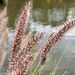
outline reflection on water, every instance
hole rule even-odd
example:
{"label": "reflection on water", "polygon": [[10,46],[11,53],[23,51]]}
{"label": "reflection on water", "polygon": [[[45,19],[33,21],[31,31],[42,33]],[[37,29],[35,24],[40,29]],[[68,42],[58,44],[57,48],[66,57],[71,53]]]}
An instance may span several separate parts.
{"label": "reflection on water", "polygon": [[[74,11],[75,13],[75,6],[71,4],[73,4],[73,0],[72,2],[67,1],[66,3],[64,0],[61,1],[63,2],[58,1],[58,2],[55,0],[56,1],[54,4],[53,0],[51,3],[53,3],[49,5],[49,1],[48,4],[46,1],[42,3],[40,3],[40,1],[36,3],[36,0],[34,4],[33,17],[34,21],[37,21],[35,22],[39,21],[43,23],[44,24],[49,24],[53,26],[59,25],[65,21],[71,19],[72,17],[73,19],[75,15]],[[38,1],[39,0],[37,0],[37,1]],[[61,5],[60,6],[60,4],[61,4]]]}
{"label": "reflection on water", "polygon": [[[74,17],[75,15],[74,11],[75,13],[75,0],[40,0],[42,1],[38,0],[34,0],[33,7],[33,12],[32,17],[33,15],[33,21],[35,22],[39,21],[43,23],[44,25],[49,24],[53,26],[59,25],[65,21]],[[25,3],[23,3],[29,1],[27,0],[15,0],[17,1],[13,0],[14,1],[9,0],[8,3],[7,7],[8,6],[9,23],[9,26],[13,26],[14,25],[14,21],[15,19],[18,15],[16,14],[19,14],[20,8],[22,8],[23,7]]]}
{"label": "reflection on water", "polygon": [[[53,26],[59,25],[67,20],[71,19],[75,17],[75,7],[71,7],[66,9],[67,8],[63,8],[59,7],[61,8],[55,7],[51,8],[53,9],[48,9],[47,11],[43,9],[38,8],[40,9],[35,9],[33,15],[34,22],[40,21],[41,22],[44,24],[49,24]],[[47,12],[44,12],[45,11]]]}
{"label": "reflection on water", "polygon": [[[34,3],[32,18],[33,20],[30,21],[30,30],[34,32],[38,32],[45,31],[46,33],[44,37],[37,47],[38,50],[38,48],[41,44],[42,43],[47,39],[50,34],[54,29],[58,29],[62,23],[64,23],[66,21],[75,17],[75,0],[57,0],[59,1],[55,0],[35,0]],[[52,69],[54,66],[54,64],[56,64],[63,52],[66,48],[68,46],[67,50],[64,55],[58,66],[57,70],[56,75],[62,75],[62,74],[65,70],[69,70],[69,75],[75,75],[75,65],[74,67],[75,61],[75,27],[73,28],[65,34],[65,35],[59,43],[55,46],[51,52],[50,56],[47,61],[48,63],[50,59],[55,55],[56,55],[56,56],[52,63],[49,65],[48,66],[45,73],[46,73],[45,75],[47,75],[47,73],[48,73],[52,71]],[[14,19],[15,19],[17,15],[15,14],[18,14],[18,9],[19,11],[22,6],[23,6],[22,3],[24,3],[25,0],[15,0],[17,1],[13,0],[14,1],[9,0],[8,7],[8,9],[9,23],[11,27],[14,23]],[[8,53],[3,66],[2,69],[3,73],[6,70],[8,63],[9,52],[12,39],[14,38],[12,38],[13,36],[13,31],[14,33],[13,29],[12,32],[10,29],[9,33],[8,38],[6,49],[6,50]],[[69,43],[69,47],[68,45]]]}

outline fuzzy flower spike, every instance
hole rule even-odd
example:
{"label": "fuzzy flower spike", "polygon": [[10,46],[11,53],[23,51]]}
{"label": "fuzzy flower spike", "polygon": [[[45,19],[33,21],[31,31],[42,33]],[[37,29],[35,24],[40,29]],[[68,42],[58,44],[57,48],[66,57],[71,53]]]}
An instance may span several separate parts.
{"label": "fuzzy flower spike", "polygon": [[75,19],[71,19],[73,20],[68,21],[62,25],[62,27],[58,30],[54,32],[52,32],[52,33],[48,39],[44,44],[43,46],[42,44],[42,48],[41,46],[40,51],[43,50],[41,57],[42,57],[41,64],[43,65],[46,60],[47,57],[52,48],[62,37],[65,33],[66,32],[71,28],[74,26],[75,26]]}
{"label": "fuzzy flower spike", "polygon": [[18,59],[15,58],[17,54],[20,49],[21,42],[24,34],[25,32],[25,28],[28,22],[30,12],[31,6],[31,2],[28,2],[24,8],[20,16],[19,15],[19,19],[17,23],[16,22],[17,28],[16,26],[15,34],[13,42],[11,55],[10,62],[8,70],[8,75],[14,75],[12,73],[14,69],[15,66],[19,66],[18,65],[16,61]]}
{"label": "fuzzy flower spike", "polygon": [[4,46],[6,41],[7,35],[6,36],[7,33],[6,26],[8,22],[8,16],[7,18],[6,7],[0,14],[0,69],[4,61],[5,57],[6,54],[4,50]]}

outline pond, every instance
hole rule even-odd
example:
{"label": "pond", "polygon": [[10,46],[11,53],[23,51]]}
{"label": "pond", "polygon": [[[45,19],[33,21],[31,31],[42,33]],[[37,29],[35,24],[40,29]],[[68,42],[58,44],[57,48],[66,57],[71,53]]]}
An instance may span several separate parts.
{"label": "pond", "polygon": [[[40,46],[40,45],[47,39],[50,34],[54,29],[58,29],[62,24],[68,20],[69,20],[75,17],[75,0],[34,0],[33,6],[33,10],[32,11],[30,20],[29,24],[28,28],[29,27],[27,31],[33,31],[34,33],[44,31],[46,32],[45,36],[44,36],[37,47],[38,50]],[[63,40],[59,41],[57,45],[55,45],[51,52],[49,57],[47,61],[47,64],[51,60],[53,56],[55,56],[54,61],[53,59],[52,63],[48,64],[48,65],[46,69],[46,73],[45,71],[44,75],[49,75],[49,74],[52,70],[55,65],[56,65],[64,51],[66,48],[66,51],[61,60],[59,64],[58,63],[58,67],[55,75],[63,75],[64,71],[68,70],[69,71],[68,75],[75,75],[75,65],[74,67],[75,63],[75,27],[73,28],[65,34],[65,36],[61,39]],[[11,44],[12,39],[14,30],[12,28],[14,28],[14,21],[17,17],[20,12],[21,9],[28,0],[8,0],[8,5],[7,3],[8,10],[9,22],[8,27],[10,27],[11,29],[9,31],[7,44],[6,48],[7,56],[4,63],[3,62],[3,66],[1,72],[3,72],[7,69],[8,61],[9,54],[10,50]]]}

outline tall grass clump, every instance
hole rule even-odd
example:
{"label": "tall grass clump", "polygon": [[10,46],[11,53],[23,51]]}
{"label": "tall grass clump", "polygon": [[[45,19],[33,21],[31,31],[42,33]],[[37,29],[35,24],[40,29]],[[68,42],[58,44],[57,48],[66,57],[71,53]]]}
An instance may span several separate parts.
{"label": "tall grass clump", "polygon": [[1,12],[0,17],[0,69],[2,65],[5,58],[6,53],[4,51],[4,46],[6,42],[7,36],[7,30],[6,26],[8,21],[8,18],[6,12],[6,8]]}
{"label": "tall grass clump", "polygon": [[[69,21],[68,21],[62,25],[59,29],[54,32],[52,32],[48,38],[41,46],[36,52],[34,51],[38,42],[39,42],[42,37],[44,37],[45,32],[41,32],[37,33],[36,34],[32,36],[32,34],[30,31],[28,35],[27,34],[25,38],[24,39],[25,33],[25,31],[29,21],[30,12],[32,7],[30,6],[32,6],[32,2],[30,0],[25,6],[22,11],[22,12],[18,18],[17,22],[15,22],[16,30],[15,28],[14,37],[12,43],[12,48],[10,49],[11,51],[10,57],[9,64],[7,71],[5,75],[30,75],[28,74],[33,75],[43,75],[43,72],[45,68],[45,65],[44,64],[47,59],[50,52],[54,46],[64,35],[64,34],[74,26],[75,26],[75,18]],[[0,43],[0,67],[1,67],[4,60],[4,46],[7,36],[7,28],[6,26],[8,21],[8,17],[6,15],[6,8],[5,8],[0,15],[0,35],[2,38],[1,42]],[[41,58],[38,60],[40,61],[38,65],[36,66],[35,66],[36,62],[40,55],[41,55]],[[66,71],[62,74],[64,75],[68,72]],[[34,69],[33,71],[33,67],[36,67]],[[41,67],[39,68],[39,64]],[[40,74],[39,72],[40,69]],[[38,67],[39,69],[38,71]],[[54,73],[53,75],[55,75]]]}

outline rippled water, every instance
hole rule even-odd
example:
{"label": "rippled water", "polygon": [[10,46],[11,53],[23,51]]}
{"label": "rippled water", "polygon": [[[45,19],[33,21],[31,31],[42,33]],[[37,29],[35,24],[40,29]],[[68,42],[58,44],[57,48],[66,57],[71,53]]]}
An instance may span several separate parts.
{"label": "rippled water", "polygon": [[[62,24],[66,21],[75,17],[75,1],[73,0],[74,1],[66,0],[62,0],[58,1],[52,0],[53,1],[47,0],[48,1],[44,0],[42,1],[44,2],[38,0],[34,1],[34,4],[32,18],[30,19],[29,28],[28,27],[29,31],[33,31],[34,33],[38,32],[45,31],[46,33],[42,40],[40,42],[38,46],[37,47],[37,49],[39,49],[38,47],[40,47],[41,43],[42,43],[47,39],[50,34],[54,29],[58,29],[61,24]],[[69,72],[69,74],[67,75],[75,75],[75,65],[74,67],[75,63],[75,27],[74,27],[69,31],[68,31],[62,39],[63,40],[59,41],[57,45],[55,45],[51,52],[49,57],[47,61],[48,63],[52,57],[56,55],[56,56],[51,64],[49,62],[49,64],[46,69],[46,72],[43,74],[48,75],[49,75],[49,72],[51,72],[53,67],[54,67],[54,66],[58,61],[60,57],[64,51],[66,49],[67,49],[63,57],[58,65],[57,72],[56,70],[56,75],[62,75],[65,70],[68,70]],[[24,0],[21,3],[21,0],[17,3],[18,0],[17,1],[13,0],[12,2],[10,1],[9,0],[8,6],[9,10],[8,8],[8,15],[10,19],[9,22],[10,26],[11,25],[15,24],[13,22],[15,18],[16,13],[18,13],[18,10]],[[6,52],[8,52],[7,56],[3,65],[2,69],[3,73],[6,69],[8,64],[8,60],[11,44],[12,38],[13,40],[12,36],[13,38],[13,32],[15,31],[11,30],[10,30],[8,35],[8,39],[6,47]],[[16,11],[13,11],[13,7],[14,9]],[[13,5],[15,6],[12,6]],[[14,15],[11,15],[12,14]]]}

